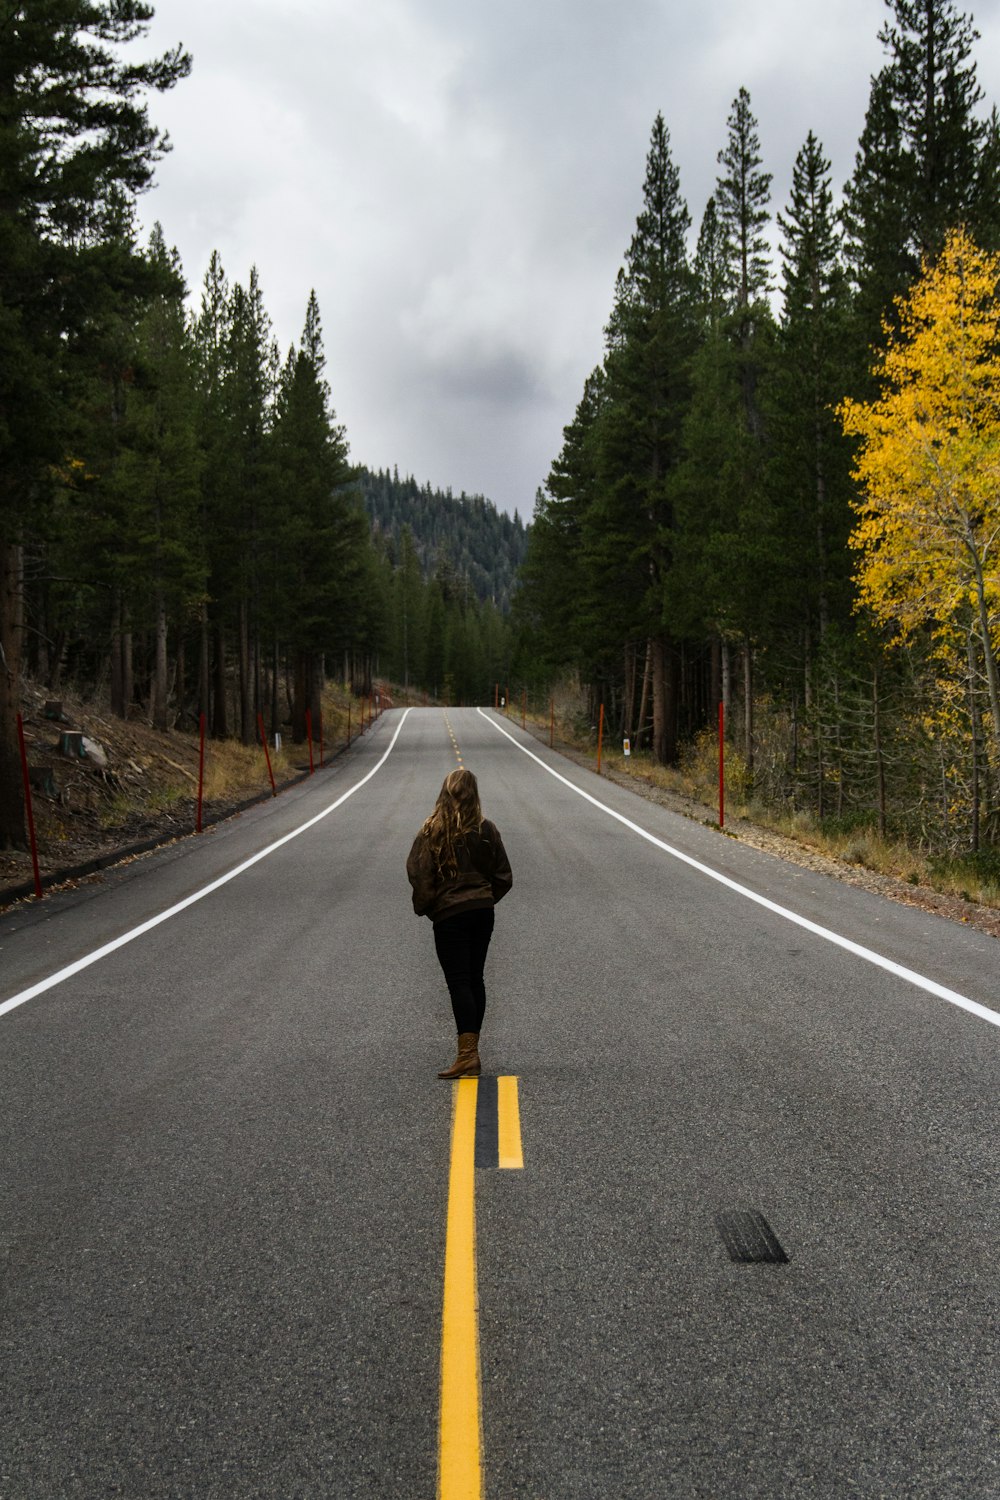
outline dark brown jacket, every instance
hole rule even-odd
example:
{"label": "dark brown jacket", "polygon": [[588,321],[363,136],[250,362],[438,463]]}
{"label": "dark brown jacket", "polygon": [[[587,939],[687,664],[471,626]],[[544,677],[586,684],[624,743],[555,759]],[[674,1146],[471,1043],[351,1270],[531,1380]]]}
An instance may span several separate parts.
{"label": "dark brown jacket", "polygon": [[417,915],[425,915],[436,922],[464,910],[491,907],[501,900],[512,888],[512,872],[499,832],[493,823],[485,819],[479,830],[462,836],[456,842],[455,851],[458,867],[457,876],[443,877],[435,869],[427,837],[422,830],[416,837],[406,863],[407,874],[412,888],[413,909]]}

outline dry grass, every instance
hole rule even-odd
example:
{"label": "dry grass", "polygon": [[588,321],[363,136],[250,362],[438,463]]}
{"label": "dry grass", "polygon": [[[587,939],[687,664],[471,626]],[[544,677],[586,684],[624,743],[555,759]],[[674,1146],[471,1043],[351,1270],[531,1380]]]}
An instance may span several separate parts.
{"label": "dry grass", "polygon": [[[146,840],[193,832],[198,784],[199,745],[197,733],[175,729],[160,734],[137,709],[126,721],[110,714],[105,699],[62,693],[63,721],[47,720],[44,709],[50,693],[26,678],[22,685],[26,742],[31,769],[50,774],[46,789],[37,788],[33,801],[39,861],[43,877]],[[205,748],[204,815],[223,815],[253,798],[270,794],[271,785],[263,749],[258,740],[250,745],[208,739]],[[326,762],[345,746],[349,721],[353,741],[369,708],[336,684],[330,684],[323,696],[323,737]],[[309,766],[309,746],[292,744],[286,725],[283,749],[268,748],[278,790]],[[60,753],[59,737],[63,724],[79,730],[102,747],[105,756],[67,759]],[[0,888],[22,885],[30,875],[30,857],[23,851],[0,852]],[[313,746],[314,765],[320,767],[320,746]]]}
{"label": "dry grass", "polygon": [[[252,796],[256,793],[269,790],[270,784],[266,760],[260,743],[248,747],[236,741],[213,741],[206,746],[204,792],[205,800],[229,799]],[[280,751],[269,745],[270,762],[276,782],[289,779],[295,772],[289,748],[284,743]],[[301,747],[294,747],[294,760],[300,759]]]}

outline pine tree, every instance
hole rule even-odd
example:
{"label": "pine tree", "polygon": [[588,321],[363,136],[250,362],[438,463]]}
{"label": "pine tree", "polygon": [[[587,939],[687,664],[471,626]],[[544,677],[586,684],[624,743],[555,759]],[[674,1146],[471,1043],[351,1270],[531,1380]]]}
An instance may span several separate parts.
{"label": "pine tree", "polygon": [[995,118],[985,119],[977,111],[982,99],[972,55],[979,33],[952,0],[884,0],[892,15],[878,34],[889,60],[873,80],[870,101],[852,179],[846,188],[844,213],[849,260],[859,294],[858,351],[865,368],[867,347],[881,344],[881,321],[886,315],[894,323],[893,300],[904,294],[920,270],[922,257],[938,255],[949,228],[965,225],[985,242],[992,242],[1000,229],[1000,159]]}
{"label": "pine tree", "polygon": [[130,580],[135,618],[144,618],[154,641],[150,674],[150,718],[155,728],[168,728],[168,632],[172,629],[176,648],[189,608],[203,596],[204,576],[197,544],[200,462],[197,440],[193,358],[184,311],[185,288],[176,251],[167,251],[160,228],[155,227],[149,252],[171,290],[152,299],[138,325],[136,379],[128,398],[124,449],[116,478],[125,511],[130,511],[136,550]]}
{"label": "pine tree", "polygon": [[421,680],[421,672],[426,650],[424,586],[419,561],[410,527],[406,524],[401,531],[399,563],[394,576],[394,656],[396,677],[408,694],[411,686]]}
{"label": "pine tree", "polygon": [[202,452],[202,500],[201,533],[206,551],[205,564],[208,577],[208,595],[201,614],[199,664],[199,709],[210,717],[212,735],[220,740],[229,736],[227,676],[227,625],[231,618],[235,586],[234,567],[238,545],[233,516],[233,488],[229,457],[230,428],[227,396],[232,308],[229,284],[218,252],[213,252],[203,283],[200,307],[194,327],[199,418],[199,436]]}
{"label": "pine tree", "polygon": [[878,35],[890,57],[889,74],[904,150],[905,175],[902,183],[907,204],[908,244],[914,272],[924,257],[935,257],[941,250],[948,229],[968,223],[976,198],[986,123],[975,114],[982,97],[971,58],[978,35],[968,17],[957,10],[953,0],[885,0],[895,19],[885,24]]}
{"label": "pine tree", "polygon": [[[767,384],[773,370],[775,329],[767,298],[770,274],[766,235],[771,175],[761,171],[760,145],[747,91],[741,88],[727,122],[727,141],[717,157],[723,170],[706,211],[699,238],[699,300],[703,339],[694,362],[691,399],[684,420],[684,461],[678,470],[675,489],[680,541],[670,606],[676,629],[685,633],[701,630],[717,639],[717,655],[726,663],[731,643],[742,651],[745,755],[753,768],[753,659],[756,643],[765,637],[773,616],[778,536],[767,481],[768,439],[765,420]],[[729,677],[723,666],[722,682],[713,685],[725,693]]]}
{"label": "pine tree", "polygon": [[607,644],[619,659],[629,640],[646,640],[652,665],[653,753],[662,763],[676,759],[679,721],[679,661],[676,644],[665,630],[665,593],[673,558],[675,534],[671,480],[681,457],[681,430],[690,387],[690,363],[695,344],[694,285],[685,242],[690,222],[663,117],[658,115],[653,126],[643,191],[643,207],[617,283],[614,305],[606,332],[605,401],[600,433],[597,494],[584,519],[584,542],[594,566],[603,572],[608,598],[618,604],[617,640],[608,632]]}
{"label": "pine tree", "polygon": [[777,221],[782,232],[783,308],[769,423],[773,440],[771,483],[784,544],[785,618],[792,623],[807,662],[813,643],[825,639],[833,619],[847,622],[851,605],[846,544],[851,522],[849,452],[833,410],[847,385],[845,342],[849,315],[847,282],[840,255],[840,237],[833,209],[830,164],[811,130],[795,161],[789,205]]}
{"label": "pine tree", "polygon": [[235,569],[234,625],[236,635],[241,739],[250,744],[256,737],[256,714],[262,710],[262,648],[265,640],[264,629],[271,624],[262,615],[272,584],[267,566],[268,528],[281,522],[273,514],[273,483],[269,438],[274,392],[274,364],[271,322],[264,305],[257,269],[252,267],[248,287],[233,286],[228,310],[225,391],[225,427]]}
{"label": "pine tree", "polygon": [[530,636],[532,665],[555,670],[572,665],[589,681],[599,672],[608,632],[602,604],[606,597],[606,580],[599,569],[595,572],[583,550],[583,527],[588,511],[595,507],[598,491],[597,446],[604,403],[604,371],[598,367],[588,378],[573,420],[564,430],[564,447],[554,463],[545,490],[539,492],[514,609],[517,620]]}
{"label": "pine tree", "polygon": [[440,584],[436,579],[429,586],[427,598],[426,629],[422,667],[423,679],[427,691],[436,698],[445,697],[445,681],[447,672],[445,604]]}
{"label": "pine tree", "polygon": [[[352,489],[346,437],[331,408],[316,293],[311,293],[299,350],[290,350],[281,375],[276,408],[274,443],[277,495],[283,518],[281,554],[276,561],[282,585],[283,633],[295,660],[293,718],[293,735],[297,743],[305,740],[307,708],[317,720],[325,651],[357,643],[351,615],[363,583],[367,526]],[[370,667],[363,673],[367,687]]]}
{"label": "pine tree", "polygon": [[709,198],[704,212],[698,238],[694,266],[698,316],[703,335],[718,333],[730,309],[729,286],[731,272],[726,231],[720,219],[714,195]]}
{"label": "pine tree", "polygon": [[903,183],[907,174],[901,125],[891,69],[883,69],[873,80],[866,117],[855,160],[855,171],[845,188],[842,209],[845,257],[853,285],[856,332],[854,341],[862,355],[861,364],[867,370],[869,346],[879,341],[883,315],[908,283],[913,270],[908,251],[909,209]]}
{"label": "pine tree", "polygon": [[770,279],[770,259],[765,229],[768,224],[771,174],[759,171],[762,162],[756,120],[752,113],[749,93],[742,87],[733,103],[727,126],[727,142],[717,157],[724,174],[718,177],[714,201],[728,268],[727,282],[732,302],[732,331],[741,353],[741,380],[747,424],[755,435],[761,434],[761,418],[757,394],[759,372],[753,346],[760,324],[771,322],[767,302]]}
{"label": "pine tree", "polygon": [[25,829],[16,732],[23,619],[23,546],[30,528],[54,502],[45,474],[64,460],[66,403],[62,399],[68,363],[115,301],[149,273],[144,259],[121,246],[120,207],[148,185],[168,142],[150,123],[143,95],[169,88],[187,73],[191,62],[179,48],[149,63],[126,61],[119,49],[145,34],[154,11],[140,0],[42,0],[31,6],[6,6],[0,55],[0,308],[0,533],[0,847],[24,845]]}
{"label": "pine tree", "polygon": [[770,279],[770,263],[765,229],[768,224],[771,174],[759,171],[762,161],[756,120],[752,112],[749,93],[742,87],[733,103],[727,125],[727,142],[718,155],[718,162],[725,172],[718,177],[714,203],[727,249],[730,289],[736,313],[747,317],[754,305],[766,298]]}
{"label": "pine tree", "polygon": [[63,581],[47,595],[47,606],[62,629],[65,648],[73,643],[79,669],[89,662],[95,676],[110,641],[111,710],[124,718],[134,704],[137,677],[145,688],[148,669],[150,715],[157,727],[166,727],[168,716],[168,631],[175,668],[182,657],[182,634],[189,609],[203,594],[198,508],[198,458],[192,354],[184,307],[185,287],[176,251],[167,251],[159,224],[154,228],[147,257],[162,289],[126,309],[94,340],[92,368],[75,383],[69,447],[75,458],[58,469],[64,483],[45,538],[52,576]]}

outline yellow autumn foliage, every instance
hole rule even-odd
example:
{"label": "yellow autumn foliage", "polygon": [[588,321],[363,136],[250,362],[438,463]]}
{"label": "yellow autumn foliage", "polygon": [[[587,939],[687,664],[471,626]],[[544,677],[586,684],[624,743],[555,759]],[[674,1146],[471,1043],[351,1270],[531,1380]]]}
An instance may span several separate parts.
{"label": "yellow autumn foliage", "polygon": [[900,325],[874,369],[883,390],[871,403],[845,400],[837,410],[845,432],[861,438],[854,474],[862,490],[855,504],[858,518],[850,543],[861,554],[856,574],[861,602],[905,639],[920,625],[930,624],[942,653],[953,656],[955,673],[962,672],[969,632],[975,635],[984,654],[997,732],[996,654],[1000,638],[1000,256],[982,251],[962,229],[950,232],[938,261],[926,266],[907,297],[899,300]]}

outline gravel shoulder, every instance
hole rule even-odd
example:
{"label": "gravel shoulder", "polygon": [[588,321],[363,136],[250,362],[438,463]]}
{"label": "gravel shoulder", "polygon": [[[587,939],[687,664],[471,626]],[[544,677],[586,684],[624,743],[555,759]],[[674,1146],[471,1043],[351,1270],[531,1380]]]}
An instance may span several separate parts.
{"label": "gravel shoulder", "polygon": [[[1000,910],[879,873],[860,865],[838,860],[810,849],[797,841],[757,825],[746,819],[726,816],[726,835],[782,860],[875,893],[904,905],[917,908],[975,928],[995,938],[1000,938]],[[644,799],[697,822],[713,824],[715,820],[706,806],[696,800],[651,784],[637,777],[632,777],[612,771],[602,771],[602,778],[627,789]],[[567,745],[559,743],[559,753],[583,768],[594,771],[593,759]]]}

